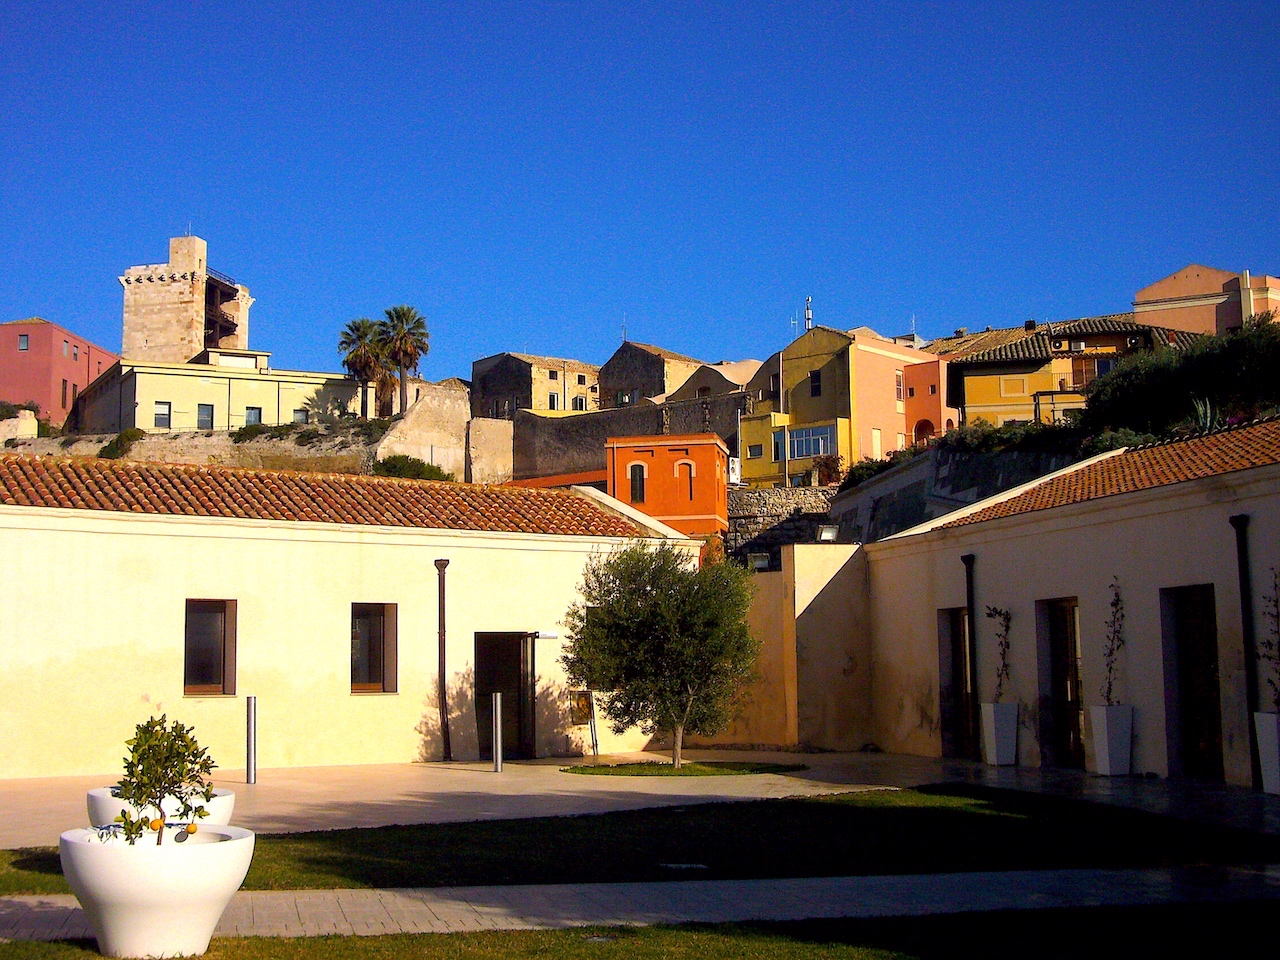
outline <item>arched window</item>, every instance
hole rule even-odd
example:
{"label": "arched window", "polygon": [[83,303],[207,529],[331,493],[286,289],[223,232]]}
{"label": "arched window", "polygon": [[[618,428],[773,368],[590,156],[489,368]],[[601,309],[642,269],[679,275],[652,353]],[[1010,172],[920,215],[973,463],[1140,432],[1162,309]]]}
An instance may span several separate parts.
{"label": "arched window", "polygon": [[933,423],[927,419],[922,419],[916,423],[913,433],[914,443],[921,443],[935,435],[935,429]]}
{"label": "arched window", "polygon": [[629,468],[631,487],[631,494],[630,501],[634,504],[645,503],[645,465],[641,463],[632,463]]}

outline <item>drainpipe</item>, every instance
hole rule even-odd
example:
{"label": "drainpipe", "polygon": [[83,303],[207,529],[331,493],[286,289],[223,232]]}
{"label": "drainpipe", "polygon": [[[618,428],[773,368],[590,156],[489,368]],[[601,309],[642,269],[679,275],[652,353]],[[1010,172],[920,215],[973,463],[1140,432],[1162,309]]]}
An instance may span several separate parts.
{"label": "drainpipe", "polygon": [[968,667],[970,691],[970,716],[971,729],[976,735],[980,729],[980,717],[977,660],[977,626],[975,591],[975,577],[974,573],[975,555],[971,553],[960,556],[965,569],[966,591],[966,603],[968,623]]}
{"label": "drainpipe", "polygon": [[[784,422],[782,426],[782,462],[783,488],[789,487],[789,448],[787,424]],[[779,390],[778,409],[781,414],[786,414],[784,368],[784,351],[779,351]]]}
{"label": "drainpipe", "polygon": [[[1246,708],[1249,715],[1259,708],[1256,642],[1248,538],[1249,514],[1239,514],[1229,517],[1229,521],[1235,532],[1242,629],[1245,661]],[[1248,724],[1252,787],[1258,790],[1261,785],[1261,771],[1256,729],[1252,716],[1248,716]]]}
{"label": "drainpipe", "polygon": [[450,733],[448,718],[446,676],[446,570],[450,561],[446,559],[436,559],[434,564],[438,572],[438,672],[440,725],[443,749],[443,761],[452,761]]}

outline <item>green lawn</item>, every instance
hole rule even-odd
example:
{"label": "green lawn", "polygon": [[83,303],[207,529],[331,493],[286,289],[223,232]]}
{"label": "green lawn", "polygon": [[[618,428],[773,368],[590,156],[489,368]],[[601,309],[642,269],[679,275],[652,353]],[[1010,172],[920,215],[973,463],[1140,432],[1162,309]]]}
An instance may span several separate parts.
{"label": "green lawn", "polygon": [[727,761],[683,762],[678,772],[670,762],[644,761],[618,764],[583,764],[562,768],[562,772],[583,775],[618,776],[688,776],[692,777],[796,772],[808,769],[806,764],[784,764],[759,762]]}
{"label": "green lawn", "polygon": [[[390,827],[260,836],[246,889],[285,889],[633,881],[674,879],[792,877],[1049,868],[1155,866],[1183,864],[1280,862],[1280,839],[1075,800],[965,785],[947,785],[913,790],[856,792],[823,797],[702,804],[582,816]],[[0,860],[0,893],[66,891],[55,850],[3,854]],[[700,864],[707,869],[673,869],[670,864]]]}
{"label": "green lawn", "polygon": [[[822,960],[864,960],[970,958],[1001,960],[1007,958],[1119,960],[1138,958],[1265,956],[1274,940],[1275,903],[1025,911],[915,918],[617,929],[493,932],[471,934],[359,937],[215,939],[206,957],[212,960],[519,960],[536,957],[551,960]],[[91,942],[66,943],[0,942],[0,960],[90,960],[98,956]]]}

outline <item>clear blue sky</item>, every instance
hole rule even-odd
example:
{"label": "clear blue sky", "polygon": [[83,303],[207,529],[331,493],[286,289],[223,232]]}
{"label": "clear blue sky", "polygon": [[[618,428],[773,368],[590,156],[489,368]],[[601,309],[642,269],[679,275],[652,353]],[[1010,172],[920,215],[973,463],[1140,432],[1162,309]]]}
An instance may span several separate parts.
{"label": "clear blue sky", "polygon": [[723,3],[386,3],[357,8],[315,3],[52,4],[9,0],[0,13],[0,320],[41,315],[118,350],[122,293],[115,278],[131,264],[164,261],[169,236],[192,231],[210,242],[210,263],[252,289],[251,341],[281,368],[338,369],[336,334],[347,320],[405,302],[427,315],[432,341],[425,377],[468,376],[472,359],[510,348],[603,362],[619,342],[624,314],[629,336],[710,360],[766,356],[790,338],[790,318],[811,294],[818,322],[903,332],[914,313],[921,334],[1125,310],[1137,289],[1189,263],[1280,274],[1280,56],[1280,4]]}

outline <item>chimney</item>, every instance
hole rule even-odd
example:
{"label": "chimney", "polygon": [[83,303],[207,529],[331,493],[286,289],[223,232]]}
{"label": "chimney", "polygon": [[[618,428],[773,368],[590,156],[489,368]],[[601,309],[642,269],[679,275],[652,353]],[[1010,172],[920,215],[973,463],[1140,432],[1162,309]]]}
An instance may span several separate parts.
{"label": "chimney", "polygon": [[1037,325],[1035,319],[1027,319],[1024,324],[1024,330],[1027,332],[1034,332]]}
{"label": "chimney", "polygon": [[812,296],[807,296],[806,299],[805,322],[805,330],[807,331],[812,330],[813,325],[813,321],[811,305],[812,300]]}

